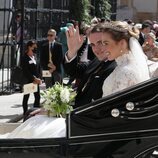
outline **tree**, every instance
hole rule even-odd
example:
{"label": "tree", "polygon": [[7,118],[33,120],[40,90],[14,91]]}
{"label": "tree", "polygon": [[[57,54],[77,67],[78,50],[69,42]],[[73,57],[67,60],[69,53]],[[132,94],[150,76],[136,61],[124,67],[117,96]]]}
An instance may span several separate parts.
{"label": "tree", "polygon": [[101,18],[109,18],[110,20],[111,6],[109,2],[109,0],[95,0],[94,5],[93,3],[95,11],[96,12],[94,12],[96,17]]}
{"label": "tree", "polygon": [[80,22],[82,21],[89,22],[91,18],[89,12],[90,14],[90,1],[88,0],[70,0],[70,18],[74,20],[76,20]]}

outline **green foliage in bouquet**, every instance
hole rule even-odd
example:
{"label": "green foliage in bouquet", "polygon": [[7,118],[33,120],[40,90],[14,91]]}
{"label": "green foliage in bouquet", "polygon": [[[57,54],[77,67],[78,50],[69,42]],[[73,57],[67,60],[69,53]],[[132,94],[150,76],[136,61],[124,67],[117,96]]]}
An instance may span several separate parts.
{"label": "green foliage in bouquet", "polygon": [[49,88],[46,90],[42,92],[41,91],[41,96],[42,96],[44,100],[43,104],[43,108],[48,111],[48,116],[63,117],[64,117],[73,110],[73,108],[72,106],[74,102],[76,94],[76,92],[70,87],[62,85],[63,84],[56,83],[53,87]]}

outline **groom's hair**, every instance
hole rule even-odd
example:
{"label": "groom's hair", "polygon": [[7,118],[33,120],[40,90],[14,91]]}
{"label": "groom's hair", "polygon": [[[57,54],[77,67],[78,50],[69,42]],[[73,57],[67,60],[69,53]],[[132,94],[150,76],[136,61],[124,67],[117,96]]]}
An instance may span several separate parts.
{"label": "groom's hair", "polygon": [[91,33],[96,33],[103,32],[104,28],[104,23],[98,23],[100,24],[91,25],[91,27],[88,35],[93,34]]}

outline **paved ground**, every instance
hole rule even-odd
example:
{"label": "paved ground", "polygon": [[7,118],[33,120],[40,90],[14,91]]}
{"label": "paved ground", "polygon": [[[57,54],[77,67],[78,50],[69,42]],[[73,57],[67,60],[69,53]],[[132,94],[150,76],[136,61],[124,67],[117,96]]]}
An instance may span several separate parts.
{"label": "paved ground", "polygon": [[[1,124],[3,122],[7,122],[11,119],[13,119],[17,117],[22,114],[23,110],[22,107],[22,103],[23,93],[13,93],[15,94],[7,95],[1,95],[0,98],[0,120]],[[31,94],[29,100],[29,107],[31,107],[34,100],[34,98],[33,94]]]}
{"label": "paved ground", "polygon": [[[0,123],[6,122],[10,122],[8,121],[15,119],[13,118],[18,118],[23,112],[22,105],[23,93],[13,93],[15,94],[7,95],[0,95]],[[31,94],[29,100],[28,104],[30,108],[31,107],[32,107],[34,101],[34,97],[33,94]],[[62,81],[65,83],[69,82],[68,81],[68,78],[66,78]],[[44,87],[42,88],[41,86],[41,89],[44,89]],[[42,98],[41,101],[42,103]]]}

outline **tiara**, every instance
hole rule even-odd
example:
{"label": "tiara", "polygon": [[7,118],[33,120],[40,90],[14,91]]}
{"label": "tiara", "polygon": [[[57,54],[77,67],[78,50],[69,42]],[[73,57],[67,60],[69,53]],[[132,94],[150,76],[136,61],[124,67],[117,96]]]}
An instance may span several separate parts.
{"label": "tiara", "polygon": [[124,28],[119,27],[121,26],[117,26],[113,23],[111,22],[108,22],[104,23],[104,28],[108,28],[116,31],[125,33],[129,31],[128,30]]}

